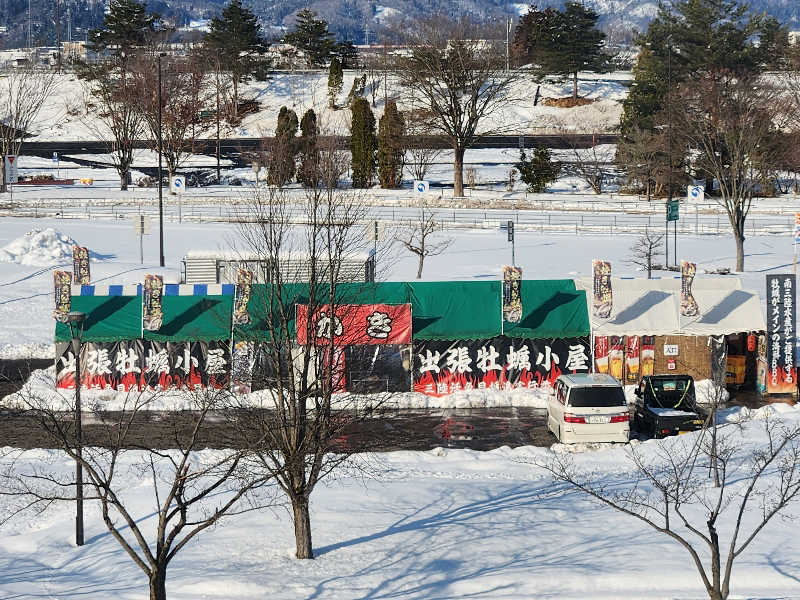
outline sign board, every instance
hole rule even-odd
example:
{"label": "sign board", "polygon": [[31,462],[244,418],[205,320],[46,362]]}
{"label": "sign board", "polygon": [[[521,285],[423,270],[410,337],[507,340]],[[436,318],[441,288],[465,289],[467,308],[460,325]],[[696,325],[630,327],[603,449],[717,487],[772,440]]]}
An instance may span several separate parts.
{"label": "sign board", "polygon": [[58,163],[59,161],[59,156],[57,152],[53,152],[52,158],[52,162]]}
{"label": "sign board", "polygon": [[429,192],[429,182],[426,180],[414,180],[414,191],[419,194],[424,194]]}
{"label": "sign board", "polygon": [[795,301],[796,295],[796,279],[794,274],[766,275],[767,299],[767,355],[766,359],[767,369],[767,377],[766,388],[768,393],[793,394],[797,392],[796,371],[794,361],[796,333],[795,325],[796,313]]}
{"label": "sign board", "polygon": [[171,193],[177,194],[183,192],[185,188],[185,177],[181,175],[176,175],[170,178],[170,189]]}
{"label": "sign board", "polygon": [[329,306],[318,306],[309,319],[309,304],[297,304],[296,309],[296,327],[297,343],[301,345],[309,344],[309,332],[315,339],[310,343],[325,345],[330,343],[331,338],[335,346],[390,344],[411,344],[411,304],[390,305],[382,304],[360,305],[336,305],[332,314]]}
{"label": "sign board", "polygon": [[664,356],[679,356],[679,346],[676,344],[664,344]]}
{"label": "sign board", "polygon": [[704,186],[698,185],[691,185],[687,187],[687,200],[693,202],[704,202]]}
{"label": "sign board", "polygon": [[18,163],[16,155],[7,155],[5,158],[5,179],[6,183],[18,183]]}
{"label": "sign board", "polygon": [[800,213],[795,213],[795,221],[794,228],[793,232],[794,244],[800,243]]}
{"label": "sign board", "polygon": [[507,223],[507,227],[508,241],[513,243],[514,239],[514,224],[513,220],[508,220]]}
{"label": "sign board", "polygon": [[133,220],[134,230],[136,234],[141,235],[149,235],[151,231],[151,220],[149,216],[143,215],[134,215]]}
{"label": "sign board", "polygon": [[675,200],[666,202],[666,221],[677,221],[679,218],[679,204],[677,200]]}

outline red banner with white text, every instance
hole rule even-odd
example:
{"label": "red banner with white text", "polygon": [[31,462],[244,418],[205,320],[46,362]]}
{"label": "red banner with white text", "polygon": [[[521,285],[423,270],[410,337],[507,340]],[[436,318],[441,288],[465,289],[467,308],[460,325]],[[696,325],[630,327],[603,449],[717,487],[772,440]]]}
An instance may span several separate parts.
{"label": "red banner with white text", "polygon": [[[304,304],[298,304],[296,317],[297,344],[304,345],[311,343],[318,345],[329,343],[332,335],[334,346],[389,344],[410,344],[412,328],[411,304],[392,305],[382,304],[354,305],[337,305],[332,313],[329,305],[321,306],[314,311],[309,325],[309,306]],[[313,337],[315,341],[309,342],[308,337]]]}

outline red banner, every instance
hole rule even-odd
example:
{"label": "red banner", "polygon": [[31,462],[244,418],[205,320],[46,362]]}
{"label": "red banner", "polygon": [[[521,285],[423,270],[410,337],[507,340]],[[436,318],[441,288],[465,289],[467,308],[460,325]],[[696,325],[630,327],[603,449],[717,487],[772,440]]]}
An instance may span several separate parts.
{"label": "red banner", "polygon": [[335,307],[335,314],[331,315],[330,307],[326,305],[319,307],[313,314],[310,326],[308,322],[309,306],[304,304],[298,304],[296,322],[297,342],[301,345],[308,345],[308,333],[310,329],[317,345],[328,343],[332,335],[335,346],[386,344],[410,344],[412,327],[411,304],[393,305],[380,304],[358,305],[340,305]]}

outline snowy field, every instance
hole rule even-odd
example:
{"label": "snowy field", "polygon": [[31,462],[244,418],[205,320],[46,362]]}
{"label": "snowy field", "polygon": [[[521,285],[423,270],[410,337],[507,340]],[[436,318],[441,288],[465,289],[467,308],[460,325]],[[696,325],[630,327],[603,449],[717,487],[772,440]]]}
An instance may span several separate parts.
{"label": "snowy field", "polygon": [[[300,598],[321,600],[382,599],[408,600],[469,598],[493,600],[637,598],[658,599],[698,599],[707,597],[689,555],[676,543],[647,529],[644,525],[554,483],[547,472],[531,463],[542,463],[565,448],[556,444],[552,449],[527,447],[480,452],[439,448],[429,452],[400,452],[359,456],[375,474],[367,479],[345,470],[337,480],[317,488],[312,497],[311,513],[315,561],[295,560],[290,513],[282,508],[245,514],[225,520],[190,543],[170,565],[167,578],[168,597],[173,600],[250,599],[294,600]],[[36,598],[137,600],[147,598],[147,580],[105,529],[95,503],[86,504],[86,546],[75,547],[72,504],[55,505],[43,515],[14,518],[0,530],[0,598]],[[732,599],[800,598],[800,544],[793,521],[773,520],[734,565]],[[141,455],[129,451],[121,460],[118,483],[121,494],[145,532],[155,528],[152,482],[137,468]],[[615,487],[628,485],[633,475],[625,446],[572,455],[579,470]],[[800,409],[779,405],[759,410],[754,421],[726,430],[739,436],[743,457],[765,443],[760,417],[769,412],[791,427],[800,423]],[[46,468],[69,477],[75,466],[56,452],[37,450],[17,455],[16,469]],[[644,458],[655,461],[657,449],[692,443],[697,433],[635,445]],[[719,524],[723,543],[729,538],[734,513],[728,508]],[[744,528],[752,527],[758,511],[745,515]],[[726,414],[728,421],[742,418],[748,409]],[[0,498],[0,517],[8,510],[10,500]],[[692,519],[703,517],[699,510],[688,510]],[[214,454],[206,450],[196,458],[202,461]]]}

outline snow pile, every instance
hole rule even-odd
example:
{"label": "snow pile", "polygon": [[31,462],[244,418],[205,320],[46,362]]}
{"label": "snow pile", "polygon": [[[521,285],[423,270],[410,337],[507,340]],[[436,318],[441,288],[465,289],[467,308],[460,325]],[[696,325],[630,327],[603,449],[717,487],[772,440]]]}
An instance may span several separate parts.
{"label": "snow pile", "polygon": [[72,247],[77,244],[72,238],[52,228],[40,229],[36,228],[15,239],[0,250],[0,262],[7,262],[30,266],[54,266],[72,261]]}

